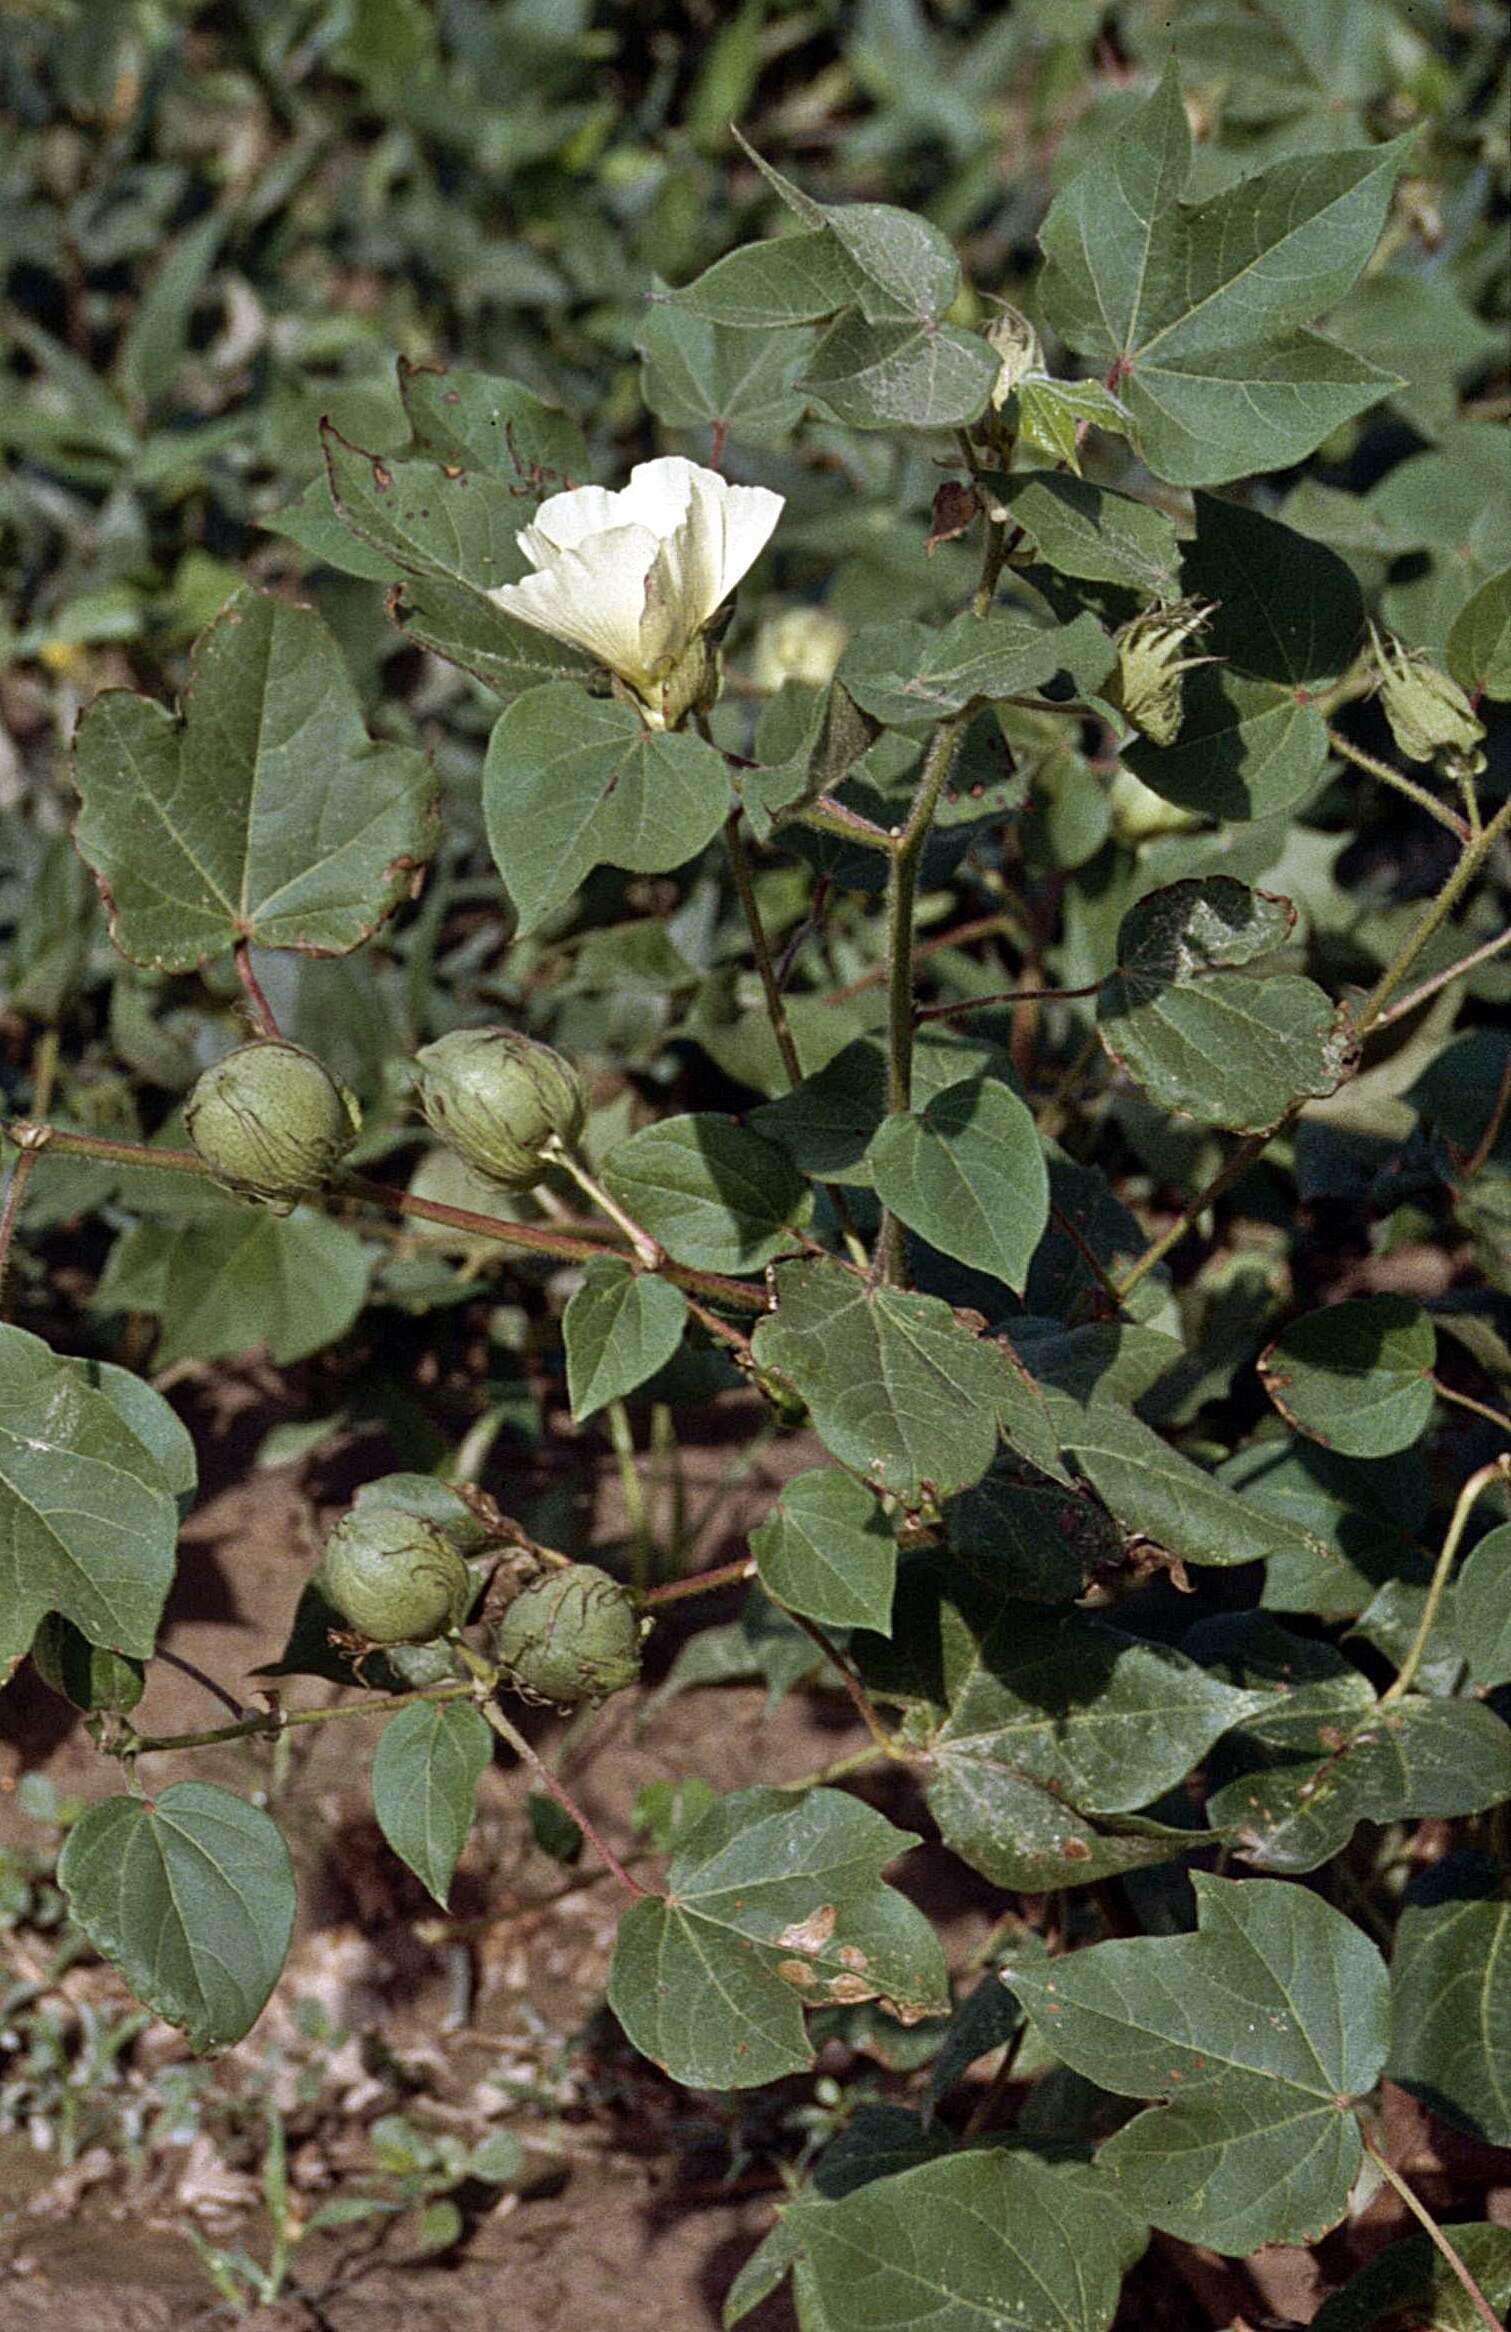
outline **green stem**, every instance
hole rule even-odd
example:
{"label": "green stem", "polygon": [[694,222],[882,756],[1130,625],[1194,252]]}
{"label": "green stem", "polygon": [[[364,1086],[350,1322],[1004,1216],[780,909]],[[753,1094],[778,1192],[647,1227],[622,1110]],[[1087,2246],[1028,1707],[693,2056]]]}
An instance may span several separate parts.
{"label": "green stem", "polygon": [[582,1191],[627,1237],[638,1261],[648,1270],[658,1271],[666,1259],[658,1242],[618,1205],[576,1152],[564,1143],[554,1140],[546,1152],[551,1162],[570,1177]]}
{"label": "green stem", "polygon": [[1077,1000],[1098,994],[1104,983],[1099,980],[1081,986],[1019,988],[994,992],[986,995],[918,1008],[914,1014],[915,1025],[967,1015],[971,1013],[1026,1001],[1045,1002]]}
{"label": "green stem", "polygon": [[802,1069],[755,890],[753,874],[743,832],[743,812],[737,807],[726,820],[724,831],[730,865],[765,998],[767,1013],[790,1088],[802,1082]]}
{"label": "green stem", "polygon": [[[911,1108],[914,1035],[914,918],[919,870],[928,833],[953,764],[965,717],[963,710],[939,723],[929,742],[916,794],[905,824],[895,837],[888,886],[889,1015],[888,1076],[888,1108],[891,1113],[905,1112]],[[900,1228],[890,1213],[884,1215],[877,1259],[883,1275],[898,1284],[904,1276],[904,1252]]]}
{"label": "green stem", "polygon": [[1511,1457],[1503,1456],[1471,1474],[1460,1492],[1430,1582],[1417,1628],[1395,1680],[1381,1696],[1381,1708],[1399,1701],[1407,1693],[1418,1672],[1445,1593],[1451,1569],[1474,1505],[1486,1490],[1498,1482],[1511,1482]]}
{"label": "green stem", "polygon": [[1375,1028],[1387,1026],[1408,1015],[1458,978],[1467,974],[1511,945],[1511,923],[1506,928],[1459,960],[1422,983],[1377,1016]]}
{"label": "green stem", "polygon": [[3,1204],[0,1208],[0,1317],[3,1317],[3,1294],[11,1247],[25,1192],[39,1154],[39,1147],[35,1145],[22,1146],[7,1179]]}
{"label": "green stem", "polygon": [[1410,800],[1463,841],[1473,839],[1469,825],[1426,789],[1394,767],[1357,746],[1333,726],[1328,724],[1327,735],[1332,751]]}
{"label": "green stem", "polygon": [[1432,1381],[1436,1394],[1449,1403],[1462,1408],[1489,1422],[1511,1439],[1511,1415],[1451,1387],[1434,1377]]}
{"label": "green stem", "polygon": [[251,966],[248,943],[244,940],[237,942],[233,950],[235,969],[247,998],[251,1017],[260,1035],[269,1039],[280,1039],[281,1032],[271,1006]]}
{"label": "green stem", "polygon": [[777,829],[786,824],[798,824],[889,856],[893,847],[892,837],[885,829],[831,797],[821,796],[776,816],[774,823]]}
{"label": "green stem", "polygon": [[627,1521],[630,1527],[632,1584],[638,1596],[643,1595],[649,1587],[654,1561],[654,1545],[629,1415],[623,1398],[609,1401],[605,1412]]}
{"label": "green stem", "polygon": [[1366,2150],[1394,2191],[1420,2225],[1459,2283],[1488,2332],[1503,2332],[1503,2328],[1479,2284],[1432,2214],[1416,2195],[1404,2176],[1395,2169],[1367,2129],[1361,2129],[1362,2140]]}
{"label": "green stem", "polygon": [[907,1761],[910,1755],[893,1740],[858,1676],[824,1629],[806,1616],[772,1597],[780,1609],[813,1641],[835,1673],[878,1751],[890,1759]]}
{"label": "green stem", "polygon": [[1361,1038],[1374,1026],[1394,992],[1479,873],[1498,841],[1511,829],[1511,796],[1491,820],[1466,846],[1455,869],[1412,933],[1386,966],[1354,1021]]}
{"label": "green stem", "polygon": [[139,1735],[127,1724],[112,1748],[115,1755],[128,1757],[216,1745],[242,1738],[277,1737],[290,1728],[385,1713],[416,1701],[444,1701],[466,1696],[474,1689],[462,1680],[395,1693],[374,1694],[366,1700],[336,1703],[325,1707],[288,1710],[277,1707],[224,1726],[164,1735]]}
{"label": "green stem", "polygon": [[795,1793],[831,1784],[856,1772],[878,1766],[886,1762],[892,1753],[882,1751],[878,1746],[869,1745],[795,1778],[774,1783],[777,1788]]}
{"label": "green stem", "polygon": [[523,1734],[515,1727],[491,1697],[478,1696],[476,1701],[488,1725],[516,1754],[540,1784],[582,1832],[608,1870],[632,1897],[644,1897],[648,1891],[631,1873],[607,1843],[565,1785],[547,1765]]}

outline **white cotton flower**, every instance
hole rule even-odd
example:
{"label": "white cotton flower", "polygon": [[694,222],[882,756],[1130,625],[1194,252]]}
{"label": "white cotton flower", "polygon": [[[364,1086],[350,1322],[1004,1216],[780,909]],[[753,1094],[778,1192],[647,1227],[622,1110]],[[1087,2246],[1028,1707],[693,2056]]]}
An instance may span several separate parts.
{"label": "white cotton flower", "polygon": [[634,691],[657,726],[692,701],[686,690],[668,690],[711,618],[748,571],[773,533],[785,500],[765,488],[730,485],[717,473],[674,455],[635,466],[625,489],[584,486],[548,498],[516,539],[537,572],[488,594],[506,614],[583,650],[605,665]]}

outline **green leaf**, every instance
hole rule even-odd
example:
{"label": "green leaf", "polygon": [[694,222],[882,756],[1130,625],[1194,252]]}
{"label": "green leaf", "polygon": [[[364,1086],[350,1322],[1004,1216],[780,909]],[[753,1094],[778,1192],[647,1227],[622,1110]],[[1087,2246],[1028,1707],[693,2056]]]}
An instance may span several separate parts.
{"label": "green leaf", "polygon": [[1482,583],[1454,618],[1447,637],[1446,660],[1451,674],[1467,690],[1479,692],[1495,700],[1511,699],[1511,567],[1505,567]]}
{"label": "green leaf", "polygon": [[573,895],[591,869],[604,862],[637,873],[667,872],[694,857],[716,834],[733,801],[723,757],[697,736],[647,730],[630,707],[611,699],[590,699],[571,684],[555,683],[531,689],[508,707],[494,728],[483,772],[484,815],[490,847],[519,914],[521,931],[532,930]]}
{"label": "green leaf", "polygon": [[1312,791],[1326,768],[1329,750],[1324,717],[1316,705],[1302,699],[1295,688],[1207,665],[1185,676],[1183,725],[1174,744],[1164,747],[1138,737],[1127,745],[1122,758],[1143,782],[1166,799],[1198,816],[1231,821],[1266,819],[1297,807]]}
{"label": "green leaf", "polygon": [[1295,918],[1290,903],[1253,890],[1225,875],[1178,882],[1143,896],[1124,918],[1117,937],[1118,969],[1104,981],[1097,1000],[1098,1030],[1105,1048],[1159,1106],[1242,1132],[1270,1130],[1302,1096],[1324,1096],[1337,1088],[1350,1064],[1353,1036],[1340,1012],[1314,983],[1294,974],[1256,974],[1246,969],[1285,943]]}
{"label": "green leaf", "polygon": [[[877,1037],[859,1037],[844,1046],[826,1065],[790,1091],[752,1111],[750,1123],[767,1138],[780,1144],[804,1174],[864,1188],[873,1185],[870,1145],[888,1113],[886,1047]],[[1006,1054],[990,1043],[976,1043],[924,1029],[914,1050],[914,1104],[926,1105],[950,1085],[1009,1067]]]}
{"label": "green leaf", "polygon": [[942,1253],[999,1278],[1021,1295],[1032,1257],[1049,1219],[1048,1175],[1031,1111],[1004,1082],[979,1077],[947,1088],[919,1110],[889,1116],[871,1144],[870,1155],[878,1197],[906,1225]]}
{"label": "green leaf", "polygon": [[1494,1528],[1478,1541],[1463,1565],[1453,1591],[1453,1629],[1474,1682],[1488,1689],[1511,1682],[1511,1526],[1511,1522]]}
{"label": "green leaf", "polygon": [[390,605],[395,618],[413,641],[476,677],[502,698],[509,699],[550,682],[585,682],[595,669],[589,657],[510,616],[474,589],[433,576],[408,575],[391,596]]}
{"label": "green leaf", "polygon": [[184,1781],[161,1791],[153,1801],[117,1795],[92,1804],[68,1834],[57,1870],[73,1916],[96,1949],[117,1967],[134,1994],[184,2032],[197,2051],[239,2040],[254,2024],[280,1973],[292,1931],[295,1903],[293,1872],[282,1836],[268,1816],[220,1787]]}
{"label": "green leaf", "polygon": [[958,263],[948,239],[933,224],[893,206],[878,204],[819,205],[786,180],[740,139],[742,148],[805,230],[781,239],[740,247],[713,265],[692,285],[670,296],[677,306],[711,320],[748,328],[821,320],[852,307],[870,324],[921,323],[938,317],[955,299],[961,281]]}
{"label": "green leaf", "polygon": [[1057,2057],[1114,2094],[1162,2101],[1115,2133],[1097,2159],[1115,2172],[1123,2199],[1169,2233],[1241,2258],[1264,2242],[1310,2242],[1341,2218],[1364,2155],[1352,2103],[1370,2092],[1384,2067],[1390,2032],[1387,1978],[1376,1947],[1341,1915],[1304,1888],[1264,1880],[1228,1881],[1194,1871],[1198,1933],[1103,1943],[1040,1967],[1015,1968],[1012,1982],[1030,2018]]}
{"label": "green leaf", "polygon": [[809,1407],[819,1436],[838,1461],[907,1503],[965,1488],[983,1475],[995,1452],[1008,1363],[997,1348],[977,1338],[937,1299],[876,1284],[832,1261],[785,1263],[775,1271],[776,1309],[757,1324],[752,1342],[756,1362],[784,1379]]}
{"label": "green leaf", "polygon": [[[1424,2233],[1390,2244],[1326,2301],[1312,2321],[1312,2332],[1398,2332],[1412,2324],[1430,2327],[1430,2332],[1483,2332],[1484,2319],[1441,2253]],[[1444,2222],[1444,2229],[1459,2256],[1479,2284],[1492,2308],[1511,2312],[1511,2231],[1495,2224]]]}
{"label": "green leaf", "polygon": [[319,475],[291,502],[259,521],[267,531],[294,542],[306,553],[309,565],[330,567],[363,580],[392,585],[400,579],[400,569],[352,532],[335,510],[327,477]]}
{"label": "green leaf", "polygon": [[1123,122],[1052,205],[1039,238],[1048,261],[1040,289],[1044,313],[1068,344],[1112,375],[1148,465],[1175,484],[1201,485],[1298,464],[1336,428],[1402,383],[1302,326],[1349,291],[1375,247],[1409,142],[1291,157],[1245,176],[1203,204],[1183,200],[1191,165],[1191,134],[1173,57],[1154,95]]}
{"label": "green leaf", "polygon": [[903,2023],[942,2013],[949,2004],[944,1959],[931,1925],[913,1905],[882,1882],[881,1871],[917,1841],[856,1800],[826,1789],[797,1798],[774,1788],[752,1788],[723,1797],[688,1832],[668,1869],[665,1896],[645,1895],[621,1919],[609,1981],[609,2001],[634,2046],[686,2086],[724,2089],[755,2086],[806,2069],[814,2060],[803,2026],[802,2008],[879,1998]]}
{"label": "green leaf", "polygon": [[1099,2209],[1093,2175],[1077,2167],[1072,2175],[1027,2153],[995,2148],[962,2152],[871,2183],[837,2202],[800,2202],[784,2213],[783,2228],[801,2244],[824,2314],[825,2332],[992,2332],[1105,2332],[1116,2313],[1123,2271],[1130,2263],[1127,2227],[1117,2210]]}
{"label": "green leaf", "polygon": [[1022,444],[1053,462],[1066,464],[1077,477],[1081,474],[1081,434],[1089,425],[1125,439],[1131,434],[1127,410],[1102,383],[1090,380],[1060,380],[1037,374],[1025,375],[1009,399],[1005,411],[1010,424],[1015,420]]}
{"label": "green leaf", "polygon": [[226,229],[226,213],[216,208],[178,238],[164,256],[123,333],[112,371],[118,388],[135,405],[146,405],[164,397],[172,388],[186,353],[193,309],[213,265]]}
{"label": "green leaf", "polygon": [[807,331],[741,331],[713,322],[664,301],[652,307],[636,341],[643,360],[642,393],[647,407],[668,427],[682,431],[708,427],[745,444],[770,445],[785,441],[803,415],[806,400],[795,385],[811,343]]}
{"label": "green leaf", "polygon": [[1208,1818],[1231,1832],[1244,1858],[1269,1871],[1308,1872],[1342,1851],[1360,1822],[1455,1816],[1480,1811],[1511,1793],[1511,1730],[1482,1703],[1409,1697],[1396,1704],[1380,1704],[1366,1677],[1332,1647],[1295,1636],[1258,1613],[1209,1620],[1192,1633],[1188,1649],[1239,1684],[1269,1693],[1270,1708],[1232,1732],[1211,1759]]}
{"label": "green leaf", "polygon": [[354,534],[402,573],[467,586],[480,593],[518,579],[529,567],[515,536],[529,520],[534,498],[522,503],[510,481],[487,471],[363,451],[326,423],[320,432],[331,496],[338,515]]}
{"label": "green leaf", "polygon": [[373,1758],[371,1780],[374,1813],[387,1842],[444,1909],[455,1868],[472,1823],[476,1787],[491,1758],[492,1734],[481,1714],[466,1701],[415,1703],[396,1712],[383,1726]]}
{"label": "green leaf", "polygon": [[1511,2146],[1511,1900],[1498,1899],[1495,1870],[1487,1864],[1452,1857],[1420,1880],[1418,1901],[1409,1901],[1397,1925],[1391,1969],[1395,2040],[1387,2072],[1435,2113],[1493,2146]]}
{"label": "green leaf", "polygon": [[240,940],[340,955],[361,944],[406,895],[434,845],[434,779],[422,753],[370,740],[337,642],[314,612],[244,589],[200,638],[183,716],[121,690],[96,695],[78,727],[75,770],[83,802],[75,837],[110,901],[112,937],[132,960],[161,969],[188,970]]}
{"label": "green leaf", "polygon": [[1196,535],[1182,550],[1180,588],[1188,595],[1217,603],[1198,645],[1240,672],[1293,689],[1341,674],[1351,664],[1364,636],[1365,616],[1362,592],[1351,568],[1334,551],[1255,509],[1205,493],[1195,495]]}
{"label": "green leaf", "polygon": [[605,1188],[630,1217],[659,1241],[674,1261],[696,1268],[735,1273],[756,1271],[791,1242],[791,1228],[805,1220],[811,1203],[807,1185],[781,1149],[731,1119],[708,1112],[655,1121],[613,1148],[602,1169]]}
{"label": "green leaf", "polygon": [[870,323],[854,313],[840,316],[829,328],[801,376],[801,382],[832,419],[848,427],[936,430],[962,427],[977,419],[986,408],[1000,370],[1000,359],[980,335],[929,317],[917,321]]}
{"label": "green leaf", "polygon": [[1059,1439],[1127,1534],[1144,1538],[1181,1560],[1208,1565],[1232,1565],[1305,1551],[1325,1560],[1327,1549],[1314,1534],[1241,1497],[1166,1442],[1128,1408],[1098,1399],[1083,1403],[1052,1393],[1048,1403]]}
{"label": "green leaf", "polygon": [[950,1503],[947,1516],[951,1546],[982,1580],[1029,1600],[1054,1603],[1078,1599],[1098,1568],[1122,1562],[1123,1536],[1106,1510],[1091,1496],[1043,1479],[1026,1479],[1011,1461],[994,1467],[977,1485]]}
{"label": "green leaf", "polygon": [[1102,629],[1089,614],[1061,626],[1038,627],[1022,618],[995,613],[982,619],[966,613],[940,630],[911,621],[866,626],[847,647],[836,676],[857,704],[875,719],[898,728],[921,728],[976,701],[994,701],[1042,689],[1061,672],[1070,673],[1081,687],[1094,686],[1109,670],[1113,653]]}
{"label": "green leaf", "polygon": [[288,1218],[228,1202],[181,1226],[142,1222],[125,1231],[112,1250],[92,1301],[98,1311],[144,1311],[161,1320],[157,1365],[231,1355],[265,1344],[273,1361],[283,1366],[339,1339],[352,1326],[368,1296],[373,1258],[354,1232],[312,1208],[300,1207]]}
{"label": "green leaf", "polygon": [[862,1626],[885,1635],[890,1631],[897,1552],[894,1536],[871,1492],[847,1474],[831,1467],[804,1471],[785,1484],[771,1513],[749,1536],[761,1583],[775,1601],[812,1619],[835,1626]]}
{"label": "green leaf", "polygon": [[1147,600],[1172,600],[1182,593],[1179,551],[1174,523],[1163,511],[1084,480],[1045,472],[1007,479],[998,490],[999,498],[1025,532],[1041,559],[1063,576],[1124,586]]}
{"label": "green leaf", "polygon": [[1356,1458],[1380,1458],[1417,1442],[1432,1416],[1435,1399],[1436,1336],[1431,1318],[1417,1302],[1400,1295],[1384,1294],[1335,1303],[1291,1322],[1260,1357],[1259,1370],[1270,1399],[1291,1425],[1326,1447]]}
{"label": "green leaf", "polygon": [[513,379],[465,369],[450,372],[399,360],[399,389],[414,435],[414,449],[440,463],[473,467],[507,480],[514,490],[521,524],[527,523],[537,499],[585,481],[591,468],[586,441],[574,420]]}
{"label": "green leaf", "polygon": [[680,1346],[688,1311],[682,1292],[662,1277],[637,1271],[614,1258],[605,1257],[589,1264],[563,1315],[563,1332],[572,1418],[579,1423],[611,1401],[631,1393],[664,1366]]}
{"label": "green leaf", "polygon": [[161,1399],[146,1386],[123,1399],[113,1368],[107,1385],[91,1383],[87,1365],[55,1356],[41,1339],[15,1327],[0,1326],[0,1681],[26,1651],[44,1614],[59,1611],[93,1644],[138,1658],[151,1657],[166,1594],[173,1579],[178,1520],[176,1468],[165,1472],[166,1449],[154,1424],[139,1412]]}

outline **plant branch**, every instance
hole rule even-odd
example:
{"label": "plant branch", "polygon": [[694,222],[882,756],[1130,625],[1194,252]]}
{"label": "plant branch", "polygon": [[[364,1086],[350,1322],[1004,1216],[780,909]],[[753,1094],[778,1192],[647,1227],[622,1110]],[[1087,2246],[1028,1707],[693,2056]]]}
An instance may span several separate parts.
{"label": "plant branch", "polygon": [[612,1875],[632,1897],[641,1898],[648,1892],[613,1851],[565,1785],[497,1705],[494,1699],[475,1692],[476,1701],[487,1723],[497,1736],[509,1745],[539,1783],[581,1831]]}
{"label": "plant branch", "polygon": [[1395,1680],[1381,1696],[1381,1708],[1396,1703],[1407,1693],[1420,1668],[1447,1586],[1449,1575],[1473,1508],[1483,1494],[1497,1482],[1511,1482],[1511,1456],[1503,1456],[1473,1473],[1461,1489],[1431,1578],[1418,1625]]}
{"label": "plant branch", "polygon": [[615,1201],[579,1155],[567,1144],[554,1140],[548,1147],[547,1155],[552,1163],[569,1177],[577,1186],[627,1237],[638,1261],[649,1271],[658,1271],[666,1259],[660,1244]]}
{"label": "plant branch", "polygon": [[646,1607],[652,1608],[710,1593],[755,1576],[756,1566],[754,1558],[746,1557],[676,1580],[649,1588],[640,1599]]}
{"label": "plant branch", "polygon": [[417,1701],[446,1701],[470,1695],[474,1687],[459,1679],[403,1692],[375,1694],[366,1699],[292,1710],[277,1706],[225,1726],[162,1735],[141,1735],[127,1724],[111,1747],[114,1754],[129,1757],[216,1745],[238,1739],[275,1737],[292,1728],[384,1713]]}
{"label": "plant branch", "polygon": [[1511,829],[1511,795],[1489,823],[1467,844],[1456,867],[1411,934],[1384,969],[1354,1021],[1361,1038],[1375,1026],[1386,1004],[1442,924],[1446,921],[1502,837]]}
{"label": "plant branch", "polygon": [[1420,2225],[1461,2286],[1475,2311],[1489,2332],[1503,2332],[1503,2328],[1479,2284],[1442,2228],[1402,2175],[1390,2162],[1369,2131],[1361,2126],[1361,2135],[1365,2149],[1391,2187]]}
{"label": "plant branch", "polygon": [[265,1038],[280,1039],[281,1031],[269,1002],[255,974],[250,961],[249,943],[244,939],[237,942],[233,950],[235,969],[247,998],[251,1017],[259,1033]]}
{"label": "plant branch", "polygon": [[[911,1107],[914,1031],[914,919],[918,874],[928,833],[953,763],[965,718],[963,711],[940,722],[929,741],[916,794],[905,824],[896,837],[888,883],[889,1025],[888,1064],[888,1108],[891,1113],[905,1112]],[[887,1212],[878,1244],[878,1263],[884,1275],[896,1283],[903,1278],[903,1242],[896,1220]]]}
{"label": "plant branch", "polygon": [[0,1207],[0,1317],[3,1317],[3,1294],[11,1247],[26,1188],[36,1164],[41,1145],[35,1142],[20,1145],[16,1159],[7,1176],[3,1203]]}
{"label": "plant branch", "polygon": [[1439,1397],[1478,1416],[1492,1424],[1511,1440],[1511,1415],[1445,1384],[1435,1376],[1432,1380],[1435,1391]]}
{"label": "plant branch", "polygon": [[1471,840],[1471,829],[1464,819],[1441,802],[1426,789],[1394,767],[1357,746],[1330,723],[1326,732],[1330,746],[1335,753],[1405,797],[1455,834],[1460,841]]}
{"label": "plant branch", "polygon": [[1511,945],[1511,923],[1506,928],[1461,959],[1431,977],[1379,1014],[1373,1024],[1376,1029],[1388,1026],[1409,1014],[1455,980],[1473,970]]}
{"label": "plant branch", "polygon": [[915,1026],[1025,1001],[1051,1002],[1081,999],[1098,994],[1104,982],[1099,980],[1079,986],[1019,988],[995,992],[987,995],[917,1008],[914,1013]]}
{"label": "plant branch", "polygon": [[907,1753],[893,1740],[859,1678],[834,1642],[818,1624],[785,1604],[778,1603],[778,1607],[813,1641],[837,1676],[877,1749],[889,1759],[906,1761]]}
{"label": "plant branch", "polygon": [[725,839],[731,870],[759,973],[769,1019],[789,1086],[800,1084],[803,1074],[783,995],[757,899],[750,859],[743,833],[743,811],[736,806],[725,822]]}

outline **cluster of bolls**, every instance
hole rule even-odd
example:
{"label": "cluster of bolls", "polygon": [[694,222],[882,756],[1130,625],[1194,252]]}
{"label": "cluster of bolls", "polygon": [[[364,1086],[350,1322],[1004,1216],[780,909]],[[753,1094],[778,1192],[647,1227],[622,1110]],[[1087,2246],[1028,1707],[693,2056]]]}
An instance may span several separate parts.
{"label": "cluster of bolls", "polygon": [[[190,1140],[217,1184],[238,1196],[283,1214],[331,1180],[361,1129],[355,1102],[312,1054],[282,1039],[258,1039],[233,1050],[198,1079],[184,1113]],[[584,1127],[588,1099],[577,1069],[554,1050],[504,1027],[452,1031],[419,1052],[414,1070],[417,1098],[429,1125],[470,1167],[506,1191],[525,1192],[570,1154]],[[359,1501],[330,1532],[315,1579],[325,1600],[352,1633],[368,1645],[397,1648],[440,1642],[455,1636],[467,1620],[478,1583],[451,1534],[439,1524],[399,1507]],[[523,1589],[493,1628],[492,1654],[512,1685],[527,1697],[564,1708],[600,1700],[636,1681],[643,1624],[632,1597],[603,1570],[575,1562],[547,1572]]]}

